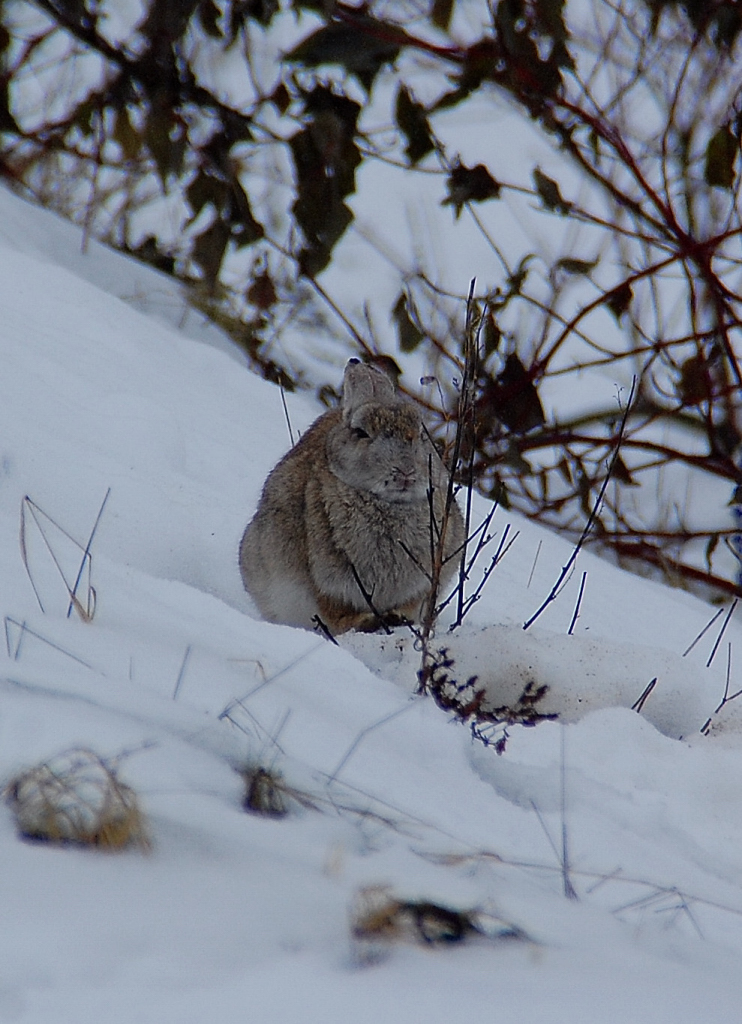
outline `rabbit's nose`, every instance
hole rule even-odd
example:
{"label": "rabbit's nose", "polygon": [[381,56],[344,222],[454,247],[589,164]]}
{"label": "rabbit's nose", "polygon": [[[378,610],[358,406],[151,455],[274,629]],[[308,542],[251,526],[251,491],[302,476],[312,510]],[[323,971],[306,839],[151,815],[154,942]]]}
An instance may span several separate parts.
{"label": "rabbit's nose", "polygon": [[406,468],[397,466],[395,470],[395,475],[398,485],[406,489],[412,487],[416,481],[416,472],[414,467],[410,468]]}

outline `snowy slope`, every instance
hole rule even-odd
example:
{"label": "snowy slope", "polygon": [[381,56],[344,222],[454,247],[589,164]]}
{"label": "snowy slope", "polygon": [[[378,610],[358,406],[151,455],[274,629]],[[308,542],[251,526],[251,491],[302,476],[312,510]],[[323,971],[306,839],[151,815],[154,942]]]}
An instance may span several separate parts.
{"label": "snowy slope", "polygon": [[[80,744],[117,763],[120,777],[139,794],[150,824],[152,851],[110,854],[22,842],[7,806],[0,813],[0,1019],[25,1022],[291,1022],[511,1020],[534,1024],[739,1021],[742,939],[742,728],[734,701],[700,734],[724,693],[727,643],[739,643],[734,617],[709,670],[705,666],[722,623],[720,617],[685,660],[680,657],[715,611],[682,593],[628,576],[583,553],[565,590],[527,633],[520,628],[548,593],[570,551],[561,540],[498,510],[493,528],[520,532],[460,631],[441,636],[462,675],[477,673],[495,701],[532,677],[548,686],[549,709],[564,719],[513,729],[502,757],[477,743],[428,699],[414,697],[416,656],[406,635],[347,637],[339,648],[310,633],[260,622],[241,589],[235,551],[266,474],[289,443],[276,389],[253,377],[235,355],[176,329],[183,315],[178,291],[163,277],[91,244],[84,255],[76,230],[4,191],[0,196],[0,592],[7,644],[0,674],[0,776],[5,782],[22,769]],[[427,900],[478,915],[484,934],[454,945],[360,943],[351,938],[349,910],[369,886],[386,886],[400,900]],[[245,814],[240,769],[258,762],[277,770],[305,800],[281,821]],[[91,547],[95,614],[88,624],[72,613],[49,548],[73,581],[85,545],[110,487]],[[289,396],[293,427],[303,429],[319,411],[300,396]],[[566,637],[582,571],[588,579],[574,637]],[[563,835],[577,900],[563,896]],[[654,675],[659,679],[640,716],[630,709]],[[26,560],[40,603],[20,555],[19,524],[23,505]]]}

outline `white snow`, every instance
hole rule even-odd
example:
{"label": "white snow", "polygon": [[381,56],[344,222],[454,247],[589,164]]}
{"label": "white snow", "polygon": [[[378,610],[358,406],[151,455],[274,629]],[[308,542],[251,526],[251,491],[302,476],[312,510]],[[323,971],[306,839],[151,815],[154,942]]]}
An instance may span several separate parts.
{"label": "white snow", "polygon": [[[289,444],[277,391],[257,378],[186,307],[178,289],[163,277],[83,240],[77,230],[2,190],[0,197],[0,590],[7,648],[0,655],[0,779],[78,745],[93,749],[139,794],[151,829],[153,851],[112,854],[19,840],[9,807],[0,809],[0,1019],[35,1024],[242,1022],[442,1022],[493,1019],[541,1024],[737,1023],[742,999],[742,710],[732,701],[714,717],[725,690],[728,644],[740,644],[734,615],[708,669],[723,615],[683,659],[682,655],[716,611],[687,595],[629,576],[583,552],[565,589],[527,632],[521,626],[545,598],[570,553],[569,545],[516,516],[497,510],[492,529],[519,534],[459,631],[438,630],[461,681],[476,673],[494,705],[511,701],[531,678],[549,687],[542,707],[563,720],[510,728],[506,751],[498,757],[426,698],[415,696],[417,657],[407,634],[347,636],[338,647],[311,633],[260,622],[241,588],[235,551],[266,474]],[[447,947],[400,941],[371,956],[352,939],[349,912],[362,888],[384,885],[400,900],[427,900],[511,925],[526,938],[498,938],[499,930]],[[285,819],[269,820],[243,812],[240,768],[259,763],[276,770],[303,799]],[[72,583],[107,489],[111,489],[90,547],[95,606],[90,623],[72,611],[51,552]],[[293,428],[304,429],[319,410],[299,395],[289,397]],[[573,636],[567,636],[583,571],[587,585]],[[34,594],[18,542],[22,507],[27,566],[44,610]],[[564,897],[564,845],[576,900]],[[629,710],[656,676],[641,714]],[[84,575],[78,597],[87,607],[89,586]],[[733,656],[729,692],[739,689]]]}

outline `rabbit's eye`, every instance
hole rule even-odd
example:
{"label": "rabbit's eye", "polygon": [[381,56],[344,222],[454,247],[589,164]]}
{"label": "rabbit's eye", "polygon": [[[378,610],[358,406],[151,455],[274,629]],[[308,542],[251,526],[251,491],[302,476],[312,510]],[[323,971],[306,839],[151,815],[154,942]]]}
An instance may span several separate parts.
{"label": "rabbit's eye", "polygon": [[352,432],[355,438],[359,440],[364,439],[369,439],[370,435],[366,431],[359,427],[353,428]]}

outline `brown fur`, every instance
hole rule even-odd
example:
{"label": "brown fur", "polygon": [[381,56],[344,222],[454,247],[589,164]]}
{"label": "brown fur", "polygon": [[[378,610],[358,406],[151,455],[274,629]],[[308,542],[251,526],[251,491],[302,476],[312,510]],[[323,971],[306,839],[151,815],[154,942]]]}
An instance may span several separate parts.
{"label": "brown fur", "polygon": [[[431,530],[428,490],[431,465],[435,516],[440,523],[445,503],[445,471],[434,449],[422,433],[417,407],[395,396],[389,380],[370,367],[351,362],[346,370],[343,406],[320,417],[275,468],[266,481],[256,515],[244,533],[240,547],[240,566],[245,586],[266,619],[311,628],[317,615],[333,634],[352,629],[374,629],[380,624],[377,616],[418,619],[429,592]],[[448,557],[463,541],[463,521],[456,505],[449,519],[445,553]],[[453,576],[453,559],[443,569],[442,584]]]}

